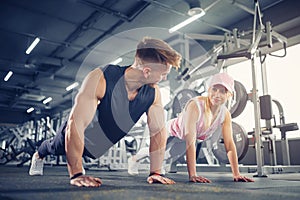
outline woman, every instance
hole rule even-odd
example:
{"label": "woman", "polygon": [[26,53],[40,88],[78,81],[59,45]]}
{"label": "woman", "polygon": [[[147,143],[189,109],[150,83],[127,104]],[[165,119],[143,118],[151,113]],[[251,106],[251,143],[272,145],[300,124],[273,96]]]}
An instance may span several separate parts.
{"label": "woman", "polygon": [[[225,73],[218,73],[211,78],[208,89],[208,97],[200,96],[195,97],[188,101],[183,110],[178,117],[168,122],[167,128],[170,136],[185,141],[186,160],[189,177],[190,182],[210,183],[211,181],[204,177],[197,175],[196,168],[196,140],[206,140],[217,134],[222,134],[228,158],[230,163],[234,181],[253,182],[254,180],[241,175],[239,171],[237,153],[232,134],[231,115],[225,104],[233,94],[234,88],[234,79]],[[138,154],[137,155],[129,159],[129,167],[128,172],[131,174],[136,174],[137,170],[133,171],[141,157],[145,157]],[[167,148],[165,159],[167,159],[173,154],[172,149],[178,152],[178,148],[171,147]],[[146,153],[143,149],[139,151]]]}

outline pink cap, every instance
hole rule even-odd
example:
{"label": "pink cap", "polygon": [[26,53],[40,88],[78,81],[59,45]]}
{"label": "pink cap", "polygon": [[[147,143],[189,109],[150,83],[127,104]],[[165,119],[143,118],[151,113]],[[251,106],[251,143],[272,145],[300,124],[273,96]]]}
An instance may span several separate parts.
{"label": "pink cap", "polygon": [[234,79],[226,73],[219,73],[217,74],[216,74],[211,78],[209,83],[209,87],[211,87],[218,84],[224,86],[229,92],[233,93],[234,89]]}

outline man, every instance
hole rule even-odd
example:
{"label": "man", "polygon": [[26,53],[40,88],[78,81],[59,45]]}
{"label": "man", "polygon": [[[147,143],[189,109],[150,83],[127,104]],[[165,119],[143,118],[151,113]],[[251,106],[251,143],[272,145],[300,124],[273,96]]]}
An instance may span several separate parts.
{"label": "man", "polygon": [[179,67],[181,60],[181,55],[162,40],[145,37],[137,46],[134,63],[130,66],[123,67],[111,65],[106,66],[103,69],[97,68],[92,71],[86,76],[78,93],[68,119],[56,136],[51,140],[47,140],[42,143],[37,152],[33,156],[29,175],[43,175],[43,158],[49,154],[53,154],[57,155],[66,154],[68,170],[70,177],[70,184],[78,186],[95,187],[99,187],[102,183],[101,179],[90,176],[84,175],[82,164],[82,155],[94,157],[85,146],[84,134],[86,129],[93,119],[96,112],[98,113],[98,122],[100,126],[99,130],[110,140],[111,144],[117,143],[121,138],[125,136],[145,111],[147,115],[147,121],[151,137],[150,142],[150,174],[147,180],[149,183],[158,182],[164,184],[173,184],[174,181],[160,175],[164,154],[167,136],[164,122],[165,122],[160,92],[157,83],[166,78],[172,66]]}

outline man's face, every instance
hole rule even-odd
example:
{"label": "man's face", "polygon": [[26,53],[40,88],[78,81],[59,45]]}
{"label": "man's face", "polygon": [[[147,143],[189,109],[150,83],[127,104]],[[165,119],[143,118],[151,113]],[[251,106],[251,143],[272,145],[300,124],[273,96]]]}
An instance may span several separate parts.
{"label": "man's face", "polygon": [[150,64],[150,70],[148,78],[150,83],[158,83],[163,80],[165,80],[167,79],[167,75],[169,74],[171,69],[171,65],[170,64],[164,65],[166,64],[160,64],[154,63],[156,64]]}

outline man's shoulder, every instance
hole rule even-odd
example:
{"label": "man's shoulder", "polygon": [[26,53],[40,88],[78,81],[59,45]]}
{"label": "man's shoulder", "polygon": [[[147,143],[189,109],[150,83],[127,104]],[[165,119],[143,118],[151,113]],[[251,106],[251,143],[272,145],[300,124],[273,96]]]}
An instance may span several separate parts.
{"label": "man's shoulder", "polygon": [[121,67],[118,65],[114,65],[108,64],[110,65],[107,65],[99,67],[97,67],[103,71],[103,72],[108,71],[116,71],[120,70]]}
{"label": "man's shoulder", "polygon": [[119,80],[124,74],[127,67],[116,65],[107,65],[105,66],[100,68],[102,71],[104,75],[107,80]]}

